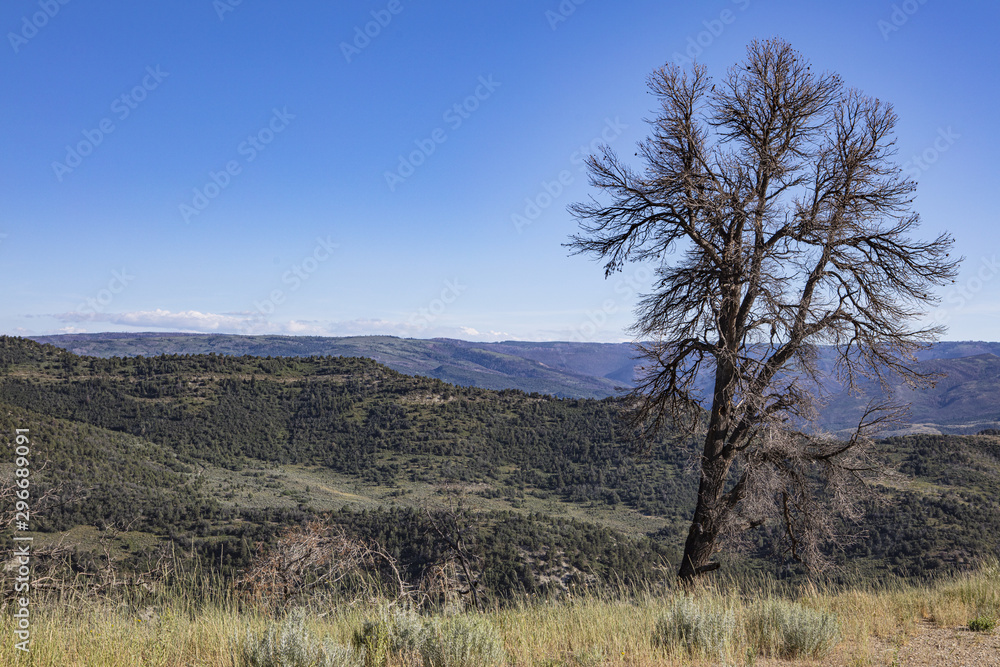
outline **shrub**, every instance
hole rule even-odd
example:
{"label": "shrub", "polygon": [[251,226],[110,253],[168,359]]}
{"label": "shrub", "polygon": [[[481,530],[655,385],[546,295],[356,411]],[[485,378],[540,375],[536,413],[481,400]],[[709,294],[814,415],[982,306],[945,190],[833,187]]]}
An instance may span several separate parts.
{"label": "shrub", "polygon": [[321,643],[313,639],[305,625],[305,613],[301,610],[295,610],[280,624],[273,624],[265,630],[263,634],[255,635],[249,631],[243,639],[237,638],[235,645],[235,662],[242,667],[360,667],[362,663],[361,656],[354,650],[329,642]]}
{"label": "shrub", "polygon": [[386,621],[389,632],[389,641],[390,649],[393,653],[407,657],[419,657],[427,637],[427,631],[424,620],[421,616],[412,610],[396,610],[390,615],[386,614]]}
{"label": "shrub", "polygon": [[418,661],[426,634],[423,621],[420,616],[411,610],[391,610],[382,607],[374,619],[365,621],[361,629],[354,632],[353,643],[356,650],[363,654],[365,667],[383,667],[387,664],[390,654],[404,658],[409,662]]}
{"label": "shrub", "polygon": [[968,627],[971,631],[980,632],[990,632],[996,627],[997,623],[996,619],[984,615],[982,615],[969,621]]}
{"label": "shrub", "polygon": [[425,667],[490,667],[503,664],[507,661],[507,655],[498,632],[484,617],[457,615],[442,618],[438,617],[429,620],[425,626],[426,633],[421,653]]}
{"label": "shrub", "polygon": [[421,663],[426,667],[492,667],[506,662],[507,655],[499,634],[485,618],[474,616],[457,616],[424,618],[411,610],[388,610],[382,609],[374,620],[368,620],[354,635],[354,647],[365,654],[365,667],[385,667],[390,655],[401,658],[407,663]]}
{"label": "shrub", "polygon": [[731,610],[722,608],[718,605],[706,604],[700,607],[689,595],[675,598],[666,616],[658,620],[654,634],[654,643],[665,646],[683,646],[692,655],[702,654],[714,655],[724,652],[734,633],[734,616]]}
{"label": "shrub", "polygon": [[836,616],[832,613],[816,611],[797,604],[783,603],[788,612],[783,614],[781,628],[782,646],[781,655],[791,658],[802,656],[822,657],[839,641],[839,629]]}
{"label": "shrub", "polygon": [[803,656],[822,657],[839,641],[839,629],[836,616],[832,613],[815,611],[796,603],[772,599],[756,603],[751,609],[747,621],[747,634],[750,643],[763,653],[789,658]]}

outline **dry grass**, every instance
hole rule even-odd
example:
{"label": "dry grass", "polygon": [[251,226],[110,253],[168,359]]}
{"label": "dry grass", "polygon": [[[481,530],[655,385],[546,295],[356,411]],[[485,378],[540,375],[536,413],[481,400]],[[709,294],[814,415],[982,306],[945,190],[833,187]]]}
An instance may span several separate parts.
{"label": "dry grass", "polygon": [[[861,584],[837,590],[808,586],[782,596],[775,588],[753,582],[724,582],[697,592],[693,601],[707,616],[729,612],[733,631],[720,655],[694,655],[684,646],[657,643],[657,625],[667,614],[679,594],[675,592],[633,594],[616,597],[582,597],[556,602],[534,601],[485,612],[481,620],[499,632],[511,664],[542,667],[616,665],[634,666],[719,664],[744,665],[778,664],[767,649],[747,654],[746,645],[778,647],[778,637],[758,637],[762,626],[758,619],[762,605],[783,605],[836,614],[841,641],[826,658],[799,659],[779,664],[829,664],[862,665],[882,664],[879,651],[889,644],[901,644],[929,622],[942,627],[965,626],[976,617],[1000,618],[1000,565],[992,563],[975,572],[925,585],[894,584],[875,588]],[[152,610],[134,603],[71,599],[60,602],[32,602],[31,655],[15,650],[12,639],[15,624],[9,606],[0,616],[0,665],[91,666],[97,667],[210,665],[237,667],[233,654],[234,639],[248,632],[261,633],[274,621],[264,610],[243,605],[221,592],[205,603],[181,594],[166,595]],[[309,635],[349,647],[362,624],[384,612],[374,605],[316,607],[307,611]],[[402,667],[405,663],[389,659],[389,667]]]}

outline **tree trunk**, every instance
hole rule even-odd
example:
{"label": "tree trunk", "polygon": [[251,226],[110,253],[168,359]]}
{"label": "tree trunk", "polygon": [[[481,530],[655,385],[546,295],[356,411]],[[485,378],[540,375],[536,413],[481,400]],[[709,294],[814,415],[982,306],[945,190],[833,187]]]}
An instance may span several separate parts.
{"label": "tree trunk", "polygon": [[710,563],[721,527],[720,504],[733,455],[725,452],[726,439],[729,428],[729,415],[732,407],[733,381],[734,372],[731,363],[721,362],[717,367],[712,410],[707,430],[700,469],[701,476],[696,507],[677,578],[686,585],[700,575],[718,568],[718,563]]}
{"label": "tree trunk", "polygon": [[[703,474],[700,482],[696,509],[685,545],[685,549],[678,574],[679,580],[686,585],[700,575],[718,568],[719,563],[709,563],[714,552],[719,532],[718,504],[725,481],[728,465],[719,459],[703,464]],[[708,444],[706,449],[714,445]]]}

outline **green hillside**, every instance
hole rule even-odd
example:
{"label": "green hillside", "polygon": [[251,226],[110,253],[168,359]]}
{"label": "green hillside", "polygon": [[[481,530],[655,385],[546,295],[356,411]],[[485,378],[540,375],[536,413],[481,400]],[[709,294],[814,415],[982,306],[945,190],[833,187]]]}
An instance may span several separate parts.
{"label": "green hillside", "polygon": [[[0,337],[0,413],[4,432],[30,427],[37,461],[48,465],[32,473],[37,495],[52,487],[60,491],[32,524],[52,541],[63,535],[75,546],[80,568],[97,567],[102,557],[101,538],[114,528],[113,556],[138,569],[167,551],[200,560],[228,576],[235,576],[283,528],[325,512],[351,533],[384,544],[416,579],[445,549],[434,536],[434,522],[458,513],[487,573],[483,582],[496,597],[612,582],[656,580],[673,569],[693,504],[697,480],[687,467],[695,450],[691,440],[667,436],[653,443],[648,457],[632,454],[619,419],[617,400],[560,399],[545,395],[452,386],[436,379],[407,376],[364,358],[319,357],[271,358],[188,355],[118,358],[81,357],[48,345]],[[844,527],[869,537],[833,556],[870,574],[921,575],[942,568],[963,566],[1000,549],[1000,437],[982,435],[896,438],[882,442],[883,457],[901,473],[883,488],[885,503],[871,508],[864,525]],[[728,568],[763,567],[793,575],[775,536],[765,527],[755,534],[744,557]]]}

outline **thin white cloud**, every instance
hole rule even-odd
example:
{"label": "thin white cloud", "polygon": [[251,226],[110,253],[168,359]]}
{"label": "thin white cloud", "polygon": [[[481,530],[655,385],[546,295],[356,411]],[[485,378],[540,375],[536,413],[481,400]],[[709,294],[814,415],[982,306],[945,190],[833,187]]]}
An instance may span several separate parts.
{"label": "thin white cloud", "polygon": [[100,322],[133,327],[146,327],[191,332],[224,332],[246,327],[253,322],[253,317],[246,313],[226,314],[204,313],[192,310],[177,312],[158,309],[151,311],[140,311],[117,313],[73,312],[53,315],[58,321],[75,323],[84,322]]}
{"label": "thin white cloud", "polygon": [[510,339],[510,334],[493,330],[482,332],[473,327],[431,326],[378,319],[361,319],[341,321],[306,320],[271,321],[257,313],[207,313],[193,310],[176,312],[160,309],[154,310],[113,313],[71,312],[52,315],[56,320],[69,324],[58,331],[62,333],[85,333],[86,329],[74,325],[82,323],[100,323],[138,329],[160,330],[201,333],[231,333],[247,335],[263,334],[329,336],[386,335],[415,338],[455,338],[479,341],[490,341]]}

